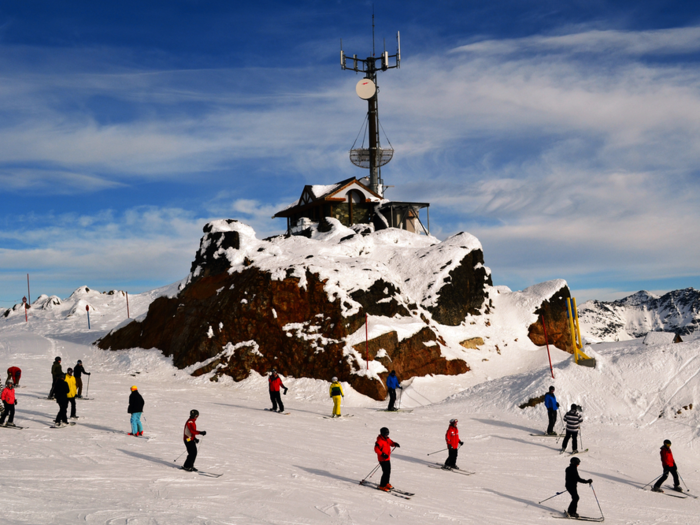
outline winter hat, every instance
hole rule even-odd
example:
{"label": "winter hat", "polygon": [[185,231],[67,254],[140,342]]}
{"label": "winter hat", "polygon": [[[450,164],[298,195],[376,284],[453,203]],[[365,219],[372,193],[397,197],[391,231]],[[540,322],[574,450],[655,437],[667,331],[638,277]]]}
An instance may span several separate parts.
{"label": "winter hat", "polygon": [[199,414],[198,410],[194,409],[193,408],[190,412],[190,418],[198,417],[199,415]]}
{"label": "winter hat", "polygon": [[390,432],[388,428],[386,427],[382,427],[380,430],[380,434],[381,436],[386,437],[388,436]]}
{"label": "winter hat", "polygon": [[570,464],[575,465],[579,465],[581,461],[580,460],[578,457],[575,457],[570,460]]}
{"label": "winter hat", "polygon": [[572,404],[571,406],[571,410],[574,411],[576,411],[578,407],[577,406],[576,404]]}
{"label": "winter hat", "polygon": [[135,391],[139,389],[136,387],[138,386],[134,385],[131,387],[131,391]]}
{"label": "winter hat", "polygon": [[337,382],[338,380],[338,378],[334,376],[333,378],[332,376],[332,382]]}

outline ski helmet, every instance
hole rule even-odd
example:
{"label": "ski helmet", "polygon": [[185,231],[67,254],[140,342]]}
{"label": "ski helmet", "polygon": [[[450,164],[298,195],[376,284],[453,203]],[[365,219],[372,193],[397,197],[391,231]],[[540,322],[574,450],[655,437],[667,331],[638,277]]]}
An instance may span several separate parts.
{"label": "ski helmet", "polygon": [[55,362],[59,362],[61,361],[61,357],[56,357],[55,360]]}
{"label": "ski helmet", "polygon": [[550,386],[549,388],[549,392],[553,392],[555,391],[555,387],[554,386]]}
{"label": "ski helmet", "polygon": [[451,419],[449,423],[450,423],[451,426],[453,426],[457,425],[458,421],[457,419]]}
{"label": "ski helmet", "polygon": [[384,437],[390,436],[389,435],[390,431],[389,430],[387,427],[382,427],[380,430],[380,435]]}
{"label": "ski helmet", "polygon": [[198,417],[199,415],[199,414],[198,410],[194,409],[190,411],[190,418]]}
{"label": "ski helmet", "polygon": [[14,383],[12,379],[11,378],[6,381],[6,387],[10,388],[14,388]]}
{"label": "ski helmet", "polygon": [[575,465],[579,465],[581,461],[580,460],[578,457],[575,457],[570,460],[570,464]]}
{"label": "ski helmet", "polygon": [[131,390],[132,392],[138,390],[136,385],[133,385],[131,388]]}
{"label": "ski helmet", "polygon": [[667,439],[663,441],[664,445],[670,446],[672,444],[670,440]]}
{"label": "ski helmet", "polygon": [[338,380],[338,378],[334,376],[333,378],[332,376],[332,382],[337,382]]}
{"label": "ski helmet", "polygon": [[572,403],[571,408],[572,411],[576,411],[578,408],[579,407],[575,404],[573,404]]}
{"label": "ski helmet", "polygon": [[68,374],[72,375],[73,371],[73,369],[72,368],[68,368],[67,370],[67,374]]}
{"label": "ski helmet", "polygon": [[82,364],[82,362],[83,361],[79,360],[78,359],[77,364]]}

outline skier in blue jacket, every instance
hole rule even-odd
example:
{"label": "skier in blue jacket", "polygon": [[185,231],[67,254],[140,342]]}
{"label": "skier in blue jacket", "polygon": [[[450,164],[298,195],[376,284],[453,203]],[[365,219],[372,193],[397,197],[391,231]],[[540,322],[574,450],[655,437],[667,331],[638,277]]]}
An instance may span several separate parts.
{"label": "skier in blue jacket", "polygon": [[389,395],[390,399],[387,411],[395,411],[399,409],[395,408],[396,394],[396,389],[398,388],[402,389],[394,370],[392,370],[387,377],[386,382]]}
{"label": "skier in blue jacket", "polygon": [[557,418],[557,412],[559,405],[554,394],[555,388],[554,386],[550,386],[549,391],[546,395],[545,393],[544,402],[545,406],[548,412],[548,418],[549,424],[546,433],[549,435],[555,435],[554,428]]}

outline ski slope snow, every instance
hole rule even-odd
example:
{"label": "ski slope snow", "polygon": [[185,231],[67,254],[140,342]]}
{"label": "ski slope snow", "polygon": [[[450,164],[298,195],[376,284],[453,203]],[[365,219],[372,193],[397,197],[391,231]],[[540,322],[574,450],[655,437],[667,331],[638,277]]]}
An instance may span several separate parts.
{"label": "ski slope snow", "polygon": [[[581,475],[591,478],[607,522],[625,524],[697,524],[700,502],[690,498],[682,500],[640,490],[661,472],[658,450],[665,438],[671,439],[681,475],[692,491],[700,489],[698,437],[700,390],[700,340],[670,345],[643,345],[641,340],[597,344],[591,350],[600,365],[594,370],[574,365],[568,355],[552,348],[555,379],[551,379],[545,349],[511,345],[472,363],[473,371],[458,377],[424,377],[405,382],[400,404],[413,412],[385,413],[384,406],[347,388],[342,411],[355,417],[336,420],[322,418],[331,412],[328,384],[318,380],[283,378],[290,392],[283,397],[289,417],[268,412],[267,379],[254,374],[239,384],[225,377],[216,383],[177,369],[158,350],[101,351],[90,343],[125,319],[125,297],[78,290],[73,297],[45,309],[33,308],[27,324],[20,311],[0,320],[0,370],[15,365],[23,369],[15,422],[25,430],[0,429],[2,524],[345,524],[529,524],[554,523],[552,513],[563,511],[570,501],[566,493],[541,504],[537,502],[562,491],[568,455],[560,455],[556,439],[529,435],[543,431],[547,420],[542,405],[520,410],[519,405],[543,393],[553,383],[562,406],[576,402],[584,406],[583,445],[591,450],[582,456]],[[63,429],[49,429],[58,407],[47,398],[52,360],[60,354],[65,369],[81,358],[90,375],[89,400],[78,400],[78,425]],[[392,456],[392,485],[417,494],[406,501],[357,484],[377,465],[372,446],[381,426],[390,427],[392,439],[402,444]],[[183,461],[182,429],[191,408],[200,410],[199,427],[209,432],[201,441],[196,466],[203,471],[224,474],[218,479],[178,470]],[[446,458],[443,441],[449,420],[458,417],[462,447],[457,464],[477,474],[467,477],[427,467]],[[128,398],[131,385],[137,385],[145,401],[144,439],[129,436]],[[177,293],[177,285],[130,298],[132,317],[143,314],[157,295]],[[580,514],[598,517],[599,510],[590,488],[581,485]],[[96,308],[91,331],[80,307],[69,315],[79,300]]]}

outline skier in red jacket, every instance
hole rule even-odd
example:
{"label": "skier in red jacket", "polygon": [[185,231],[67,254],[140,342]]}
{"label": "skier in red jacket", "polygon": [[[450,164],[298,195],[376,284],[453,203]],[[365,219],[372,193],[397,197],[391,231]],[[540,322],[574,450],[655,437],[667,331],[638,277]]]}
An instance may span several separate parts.
{"label": "skier in red jacket", "polygon": [[187,421],[184,428],[184,434],[183,438],[188,454],[188,455],[182,469],[191,472],[197,472],[197,468],[194,468],[194,464],[197,454],[197,448],[196,444],[200,441],[195,437],[198,435],[206,436],[206,431],[198,431],[196,425],[196,421],[199,415],[198,411],[194,409],[190,411],[190,417]]}
{"label": "skier in red jacket", "polygon": [[281,399],[280,392],[280,388],[284,388],[284,394],[286,395],[288,389],[283,384],[281,379],[278,375],[275,369],[272,369],[270,377],[268,378],[269,386],[269,392],[270,398],[272,402],[272,411],[279,411],[280,413],[284,412],[284,406]]}
{"label": "skier in red jacket", "polygon": [[389,484],[391,471],[390,456],[392,451],[392,447],[401,447],[398,443],[392,441],[389,437],[389,429],[385,427],[380,429],[380,433],[375,443],[374,450],[377,455],[382,471],[382,476],[378,489],[387,492],[393,488],[390,482]]}
{"label": "skier in red jacket", "polygon": [[671,440],[665,440],[663,445],[660,449],[660,453],[663,470],[663,474],[658,480],[652,488],[652,491],[657,492],[663,492],[661,485],[665,482],[668,477],[669,473],[673,476],[674,484],[673,490],[680,492],[684,492],[680,484],[676,466],[671,449]]}
{"label": "skier in red jacket", "polygon": [[[4,406],[4,410],[0,418],[0,425],[11,427],[17,426],[13,423],[15,412],[15,406],[17,403],[14,387],[14,383],[8,379],[6,383],[6,387],[2,390],[0,397]],[[7,423],[5,425],[5,419],[9,416]]]}
{"label": "skier in red jacket", "polygon": [[464,444],[459,438],[459,432],[457,427],[458,419],[451,419],[445,437],[448,449],[448,457],[444,465],[445,468],[459,469],[456,464],[459,447]]}

